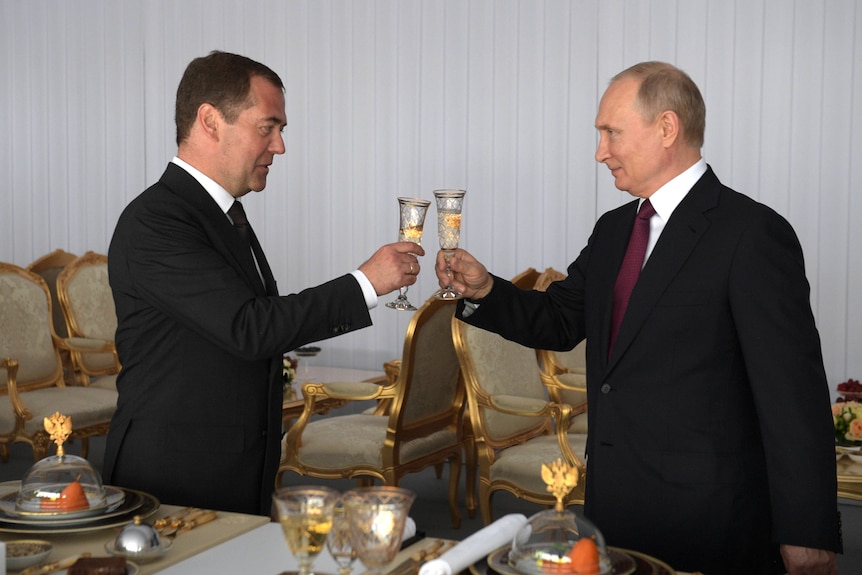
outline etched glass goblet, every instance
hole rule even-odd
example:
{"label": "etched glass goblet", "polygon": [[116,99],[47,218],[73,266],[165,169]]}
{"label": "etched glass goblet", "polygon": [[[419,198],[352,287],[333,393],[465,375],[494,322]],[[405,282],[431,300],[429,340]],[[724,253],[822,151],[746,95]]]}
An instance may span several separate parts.
{"label": "etched glass goblet", "polygon": [[[438,239],[447,264],[447,272],[449,272],[449,262],[456,249],[459,245],[460,237],[462,207],[465,190],[444,189],[433,191],[436,200],[438,223]],[[463,295],[454,290],[454,286],[450,285],[437,291],[433,295],[436,299],[451,300],[461,299]]]}
{"label": "etched glass goblet", "polygon": [[357,557],[357,553],[353,548],[350,541],[350,526],[342,499],[341,498],[334,508],[332,529],[327,540],[327,548],[338,566],[338,571],[339,575],[349,575],[352,571],[352,566]]}
{"label": "etched glass goblet", "polygon": [[[415,198],[399,197],[398,200],[400,217],[399,236],[399,241],[408,241],[420,245],[427,210],[430,205],[430,201]],[[395,300],[387,303],[385,307],[401,311],[410,311],[418,309],[410,303],[406,295],[408,290],[406,286],[399,288],[399,294]]]}
{"label": "etched glass goblet", "polygon": [[281,524],[288,547],[298,562],[299,566],[298,575],[313,575],[312,564],[325,545],[333,523],[333,511],[340,492],[330,488],[321,486],[295,486],[279,489],[272,495],[278,518]]}
{"label": "etched glass goblet", "polygon": [[350,529],[350,539],[359,559],[368,569],[372,575],[379,575],[383,567],[392,562],[400,549],[405,525],[411,505],[415,498],[415,493],[403,488],[388,486],[375,486],[352,489],[344,494],[344,503]]}

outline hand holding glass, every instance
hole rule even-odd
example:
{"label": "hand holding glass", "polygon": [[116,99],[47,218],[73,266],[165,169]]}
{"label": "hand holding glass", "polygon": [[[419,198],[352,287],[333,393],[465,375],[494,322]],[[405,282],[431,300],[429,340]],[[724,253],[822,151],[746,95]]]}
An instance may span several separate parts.
{"label": "hand holding glass", "polygon": [[[430,205],[430,201],[414,198],[398,197],[400,218],[399,241],[408,241],[420,245],[427,209]],[[387,307],[401,311],[408,310],[417,310],[406,298],[407,286],[399,288],[399,294],[396,299],[386,304]]]}
{"label": "hand holding glass", "polygon": [[299,563],[299,575],[313,575],[312,564],[325,545],[333,522],[333,509],[340,495],[337,490],[321,486],[299,486],[279,489],[272,496],[288,547]]}
{"label": "hand holding glass", "polygon": [[[447,264],[447,273],[451,274],[449,263],[451,258],[459,244],[460,236],[462,207],[465,190],[457,190],[447,189],[433,191],[436,201],[438,220],[438,239]],[[449,300],[463,299],[463,295],[454,290],[451,284],[444,288],[440,289],[433,296],[438,299]]]}

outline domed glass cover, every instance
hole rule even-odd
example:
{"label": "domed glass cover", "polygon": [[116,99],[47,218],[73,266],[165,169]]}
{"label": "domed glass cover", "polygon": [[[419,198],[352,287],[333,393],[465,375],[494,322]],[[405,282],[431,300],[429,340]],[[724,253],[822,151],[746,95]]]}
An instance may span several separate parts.
{"label": "domed glass cover", "polygon": [[[532,516],[516,535],[508,559],[511,566],[521,573],[532,575],[562,574],[592,575],[613,573],[613,569],[603,535],[592,522],[567,510],[559,511],[555,509],[542,511]],[[581,551],[573,558],[573,550],[580,539],[590,539],[597,554],[597,562],[588,560],[584,564],[584,557],[590,557],[590,550]]]}
{"label": "domed glass cover", "polygon": [[[104,507],[106,503],[106,494],[100,475],[85,458],[66,454],[46,457],[32,466],[23,476],[16,503],[16,508],[22,511],[59,513],[75,512]],[[80,492],[85,496],[86,502],[80,498]]]}
{"label": "domed glass cover", "polygon": [[35,463],[23,476],[16,501],[16,510],[24,514],[42,515],[73,514],[88,514],[106,507],[106,492],[99,474],[86,459],[64,453],[63,444],[72,431],[72,419],[57,412],[51,417],[44,420],[45,429],[57,446],[57,455],[47,457]]}

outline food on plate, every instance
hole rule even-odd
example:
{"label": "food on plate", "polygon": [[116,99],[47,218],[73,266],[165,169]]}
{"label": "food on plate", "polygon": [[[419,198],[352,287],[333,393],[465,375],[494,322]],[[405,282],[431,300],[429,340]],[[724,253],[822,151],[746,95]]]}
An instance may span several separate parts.
{"label": "food on plate", "polygon": [[123,557],[82,557],[75,562],[68,570],[68,575],[126,575],[127,571],[127,560]]}
{"label": "food on plate", "polygon": [[84,490],[79,480],[75,480],[63,489],[58,498],[43,498],[40,502],[40,508],[44,510],[75,511],[89,508],[89,503]]}
{"label": "food on plate", "polygon": [[573,572],[582,575],[594,575],[600,572],[598,547],[595,542],[589,538],[580,538],[575,544],[569,552],[568,556],[571,560],[571,565]]}

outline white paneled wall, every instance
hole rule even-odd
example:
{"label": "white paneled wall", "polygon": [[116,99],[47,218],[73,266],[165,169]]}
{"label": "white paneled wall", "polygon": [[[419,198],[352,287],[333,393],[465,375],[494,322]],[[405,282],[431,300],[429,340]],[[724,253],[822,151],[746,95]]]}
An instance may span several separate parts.
{"label": "white paneled wall", "polygon": [[[353,270],[380,245],[397,238],[396,195],[429,197],[436,187],[467,188],[462,242],[500,276],[511,276],[529,266],[565,268],[583,246],[598,215],[628,199],[593,157],[596,138],[593,121],[598,101],[611,75],[640,60],[665,59],[687,70],[703,91],[708,108],[705,156],[725,183],[774,207],[792,222],[803,242],[830,383],[862,375],[862,237],[856,224],[862,217],[859,184],[862,173],[862,3],[852,0],[269,0],[149,0],[145,2],[0,0],[0,259],[24,265],[52,249],[105,252],[122,206],[158,178],[174,151],[173,97],[187,61],[215,48],[242,53],[270,65],[287,84],[286,157],[276,159],[266,191],[249,197],[245,203],[285,294]],[[371,369],[398,355],[409,316],[377,307],[372,328],[321,344],[320,362]],[[436,288],[429,254],[419,283],[408,293],[421,303]],[[433,232],[424,242],[431,255],[437,250]]]}

